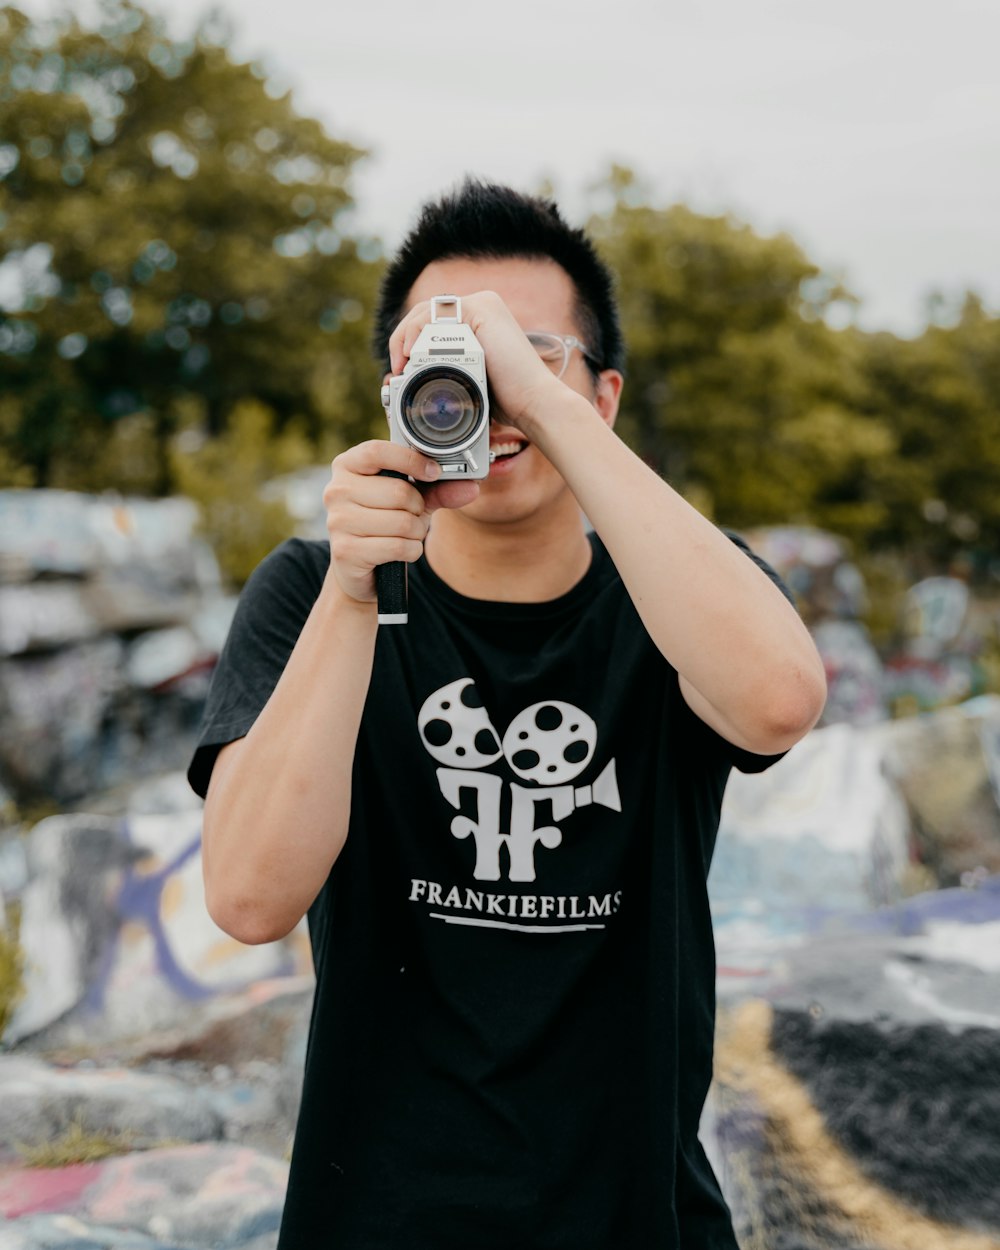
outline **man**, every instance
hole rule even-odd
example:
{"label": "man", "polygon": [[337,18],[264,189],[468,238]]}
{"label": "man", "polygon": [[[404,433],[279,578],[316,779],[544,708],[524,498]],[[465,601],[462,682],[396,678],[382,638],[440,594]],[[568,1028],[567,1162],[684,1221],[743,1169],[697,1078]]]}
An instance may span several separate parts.
{"label": "man", "polygon": [[[767,572],[648,469],[612,432],[622,385],[622,347],[609,276],[584,235],[566,226],[553,205],[495,186],[469,183],[426,210],[384,278],[377,336],[391,375],[401,372],[436,295],[455,294],[485,351],[492,394],[491,473],[481,484],[440,481],[437,465],[410,449],[375,440],[338,455],[325,494],[330,544],[291,542],[269,556],[247,585],[210,697],[191,782],[205,792],[204,867],[209,911],[226,932],[247,943],[281,938],[307,911],[318,979],[281,1250],[648,1250],[734,1250],[732,1223],[696,1134],[712,1066],[715,961],[705,883],[728,769],[762,770],[814,725],[824,701],[823,667],[799,618]],[[373,569],[391,560],[410,563],[410,624],[377,628]],[[526,332],[550,335],[546,361]]]}

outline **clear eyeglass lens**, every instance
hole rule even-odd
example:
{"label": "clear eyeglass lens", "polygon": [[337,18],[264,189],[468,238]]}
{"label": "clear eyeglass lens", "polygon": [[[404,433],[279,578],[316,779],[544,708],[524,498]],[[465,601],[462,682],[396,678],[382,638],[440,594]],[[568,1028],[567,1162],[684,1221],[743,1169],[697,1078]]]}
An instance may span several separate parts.
{"label": "clear eyeglass lens", "polygon": [[560,374],[565,367],[568,354],[566,347],[563,342],[558,336],[538,332],[527,335],[530,342],[543,362],[554,372]]}

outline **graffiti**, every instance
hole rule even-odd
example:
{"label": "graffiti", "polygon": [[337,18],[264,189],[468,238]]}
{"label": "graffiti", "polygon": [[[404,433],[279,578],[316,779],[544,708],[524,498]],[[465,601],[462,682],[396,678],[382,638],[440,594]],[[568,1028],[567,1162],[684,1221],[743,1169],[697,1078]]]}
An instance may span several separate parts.
{"label": "graffiti", "polygon": [[[862,730],[839,724],[812,733],[764,775],[732,775],[723,807],[719,840],[709,880],[722,982],[756,977],[757,990],[769,984],[788,952],[810,938],[888,932],[903,938],[925,933],[943,941],[944,925],[972,926],[970,944],[985,942],[986,926],[1000,919],[1000,821],[994,779],[1000,768],[1000,700],[994,696],[918,720],[886,723]],[[915,884],[955,886],[907,897]]]}
{"label": "graffiti", "polygon": [[211,1245],[221,1247],[259,1247],[276,1236],[287,1179],[288,1165],[243,1146],[205,1143],[150,1150],[130,1156],[47,1171],[18,1167],[0,1176],[0,1222],[7,1221],[16,1247],[49,1246],[61,1250],[138,1250],[168,1250],[167,1245]]}
{"label": "graffiti", "polygon": [[949,645],[958,639],[966,619],[970,596],[968,586],[957,579],[945,577],[935,577],[921,581],[909,589],[904,600],[904,628],[910,639],[909,652],[924,658],[935,658]]}
{"label": "graffiti", "polygon": [[843,539],[827,532],[807,527],[775,527],[752,532],[746,536],[753,549],[778,571],[794,595],[800,611],[809,624],[827,619],[858,619],[867,607],[867,595],[863,577],[849,559],[847,545]]}
{"label": "graffiti", "polygon": [[113,1035],[152,1028],[176,1016],[182,1005],[244,988],[262,979],[308,973],[311,965],[303,926],[284,941],[247,947],[228,937],[211,922],[205,904],[200,861],[200,806],[192,795],[188,809],[164,814],[135,813],[116,821],[90,816],[60,816],[41,821],[29,835],[29,879],[21,894],[21,941],[26,963],[26,992],[9,1027],[8,1039],[14,1041],[59,1024],[66,1031],[91,1033],[96,1027]]}
{"label": "graffiti", "polygon": [[823,714],[823,725],[846,723],[859,726],[873,725],[886,719],[885,676],[882,663],[864,627],[856,621],[830,620],[821,622],[813,627],[813,636],[824,662],[828,688],[827,704]]}

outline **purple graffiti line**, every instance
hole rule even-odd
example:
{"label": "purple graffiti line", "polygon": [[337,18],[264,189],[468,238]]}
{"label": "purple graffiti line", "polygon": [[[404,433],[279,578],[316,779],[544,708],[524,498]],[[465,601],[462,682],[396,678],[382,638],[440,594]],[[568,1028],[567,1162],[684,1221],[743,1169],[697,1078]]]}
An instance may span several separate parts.
{"label": "purple graffiti line", "polygon": [[[133,920],[145,926],[153,938],[158,969],[168,984],[183,997],[194,1000],[201,1000],[242,989],[245,983],[239,979],[209,986],[192,977],[180,965],[174,955],[162,918],[162,893],[169,879],[200,851],[200,834],[196,834],[176,857],[155,873],[138,875],[132,867],[125,874],[118,900],[118,910],[122,922]],[[288,953],[275,975],[291,975],[294,971],[294,959]]]}

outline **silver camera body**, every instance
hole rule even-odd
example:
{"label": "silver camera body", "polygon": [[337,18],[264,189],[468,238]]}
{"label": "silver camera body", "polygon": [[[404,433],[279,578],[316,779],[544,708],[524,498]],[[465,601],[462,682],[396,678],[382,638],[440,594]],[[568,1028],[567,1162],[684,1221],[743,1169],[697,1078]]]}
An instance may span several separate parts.
{"label": "silver camera body", "polygon": [[462,321],[461,301],[457,296],[443,295],[431,299],[431,322],[421,330],[402,373],[391,378],[380,392],[390,427],[390,442],[414,448],[441,464],[442,479],[481,479],[488,476],[490,464],[489,437],[489,404],[484,350],[470,327]]}

